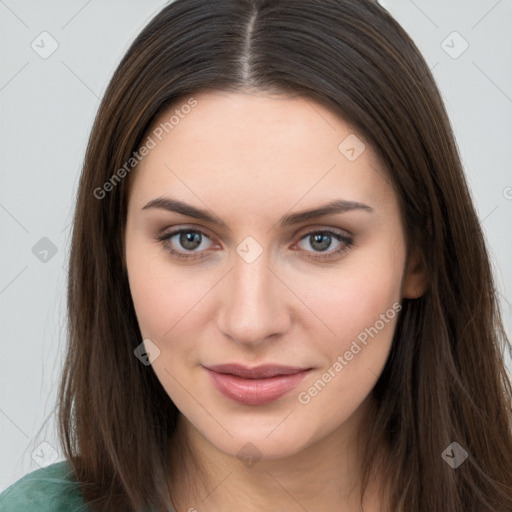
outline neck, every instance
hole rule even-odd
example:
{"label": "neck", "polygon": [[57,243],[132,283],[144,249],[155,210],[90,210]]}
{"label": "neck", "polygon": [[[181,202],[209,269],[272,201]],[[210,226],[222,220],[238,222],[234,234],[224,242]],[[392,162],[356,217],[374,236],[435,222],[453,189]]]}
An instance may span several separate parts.
{"label": "neck", "polygon": [[[310,445],[305,449],[288,457],[271,459],[266,457],[248,462],[217,449],[181,415],[170,451],[172,469],[170,478],[173,502],[177,512],[216,512],[226,510],[243,510],[247,512],[260,512],[264,510],[277,510],[318,512],[327,510],[349,512],[360,512],[361,472],[360,448],[365,441],[361,432],[368,432],[363,426],[363,416],[366,409],[361,408],[353,417],[319,441]],[[378,479],[372,478],[364,496],[363,504],[365,512],[381,512],[380,499],[377,493]]]}

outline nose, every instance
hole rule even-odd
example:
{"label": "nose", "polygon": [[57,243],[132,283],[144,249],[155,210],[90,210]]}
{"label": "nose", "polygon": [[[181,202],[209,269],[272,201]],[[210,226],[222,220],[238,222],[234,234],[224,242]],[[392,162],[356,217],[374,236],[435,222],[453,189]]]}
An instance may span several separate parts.
{"label": "nose", "polygon": [[247,346],[257,346],[276,339],[290,328],[291,318],[289,306],[293,295],[277,274],[276,270],[270,268],[268,259],[264,250],[262,255],[250,264],[236,254],[232,270],[226,278],[225,287],[220,291],[225,299],[220,301],[221,305],[218,317],[218,327],[223,334],[234,342]]}

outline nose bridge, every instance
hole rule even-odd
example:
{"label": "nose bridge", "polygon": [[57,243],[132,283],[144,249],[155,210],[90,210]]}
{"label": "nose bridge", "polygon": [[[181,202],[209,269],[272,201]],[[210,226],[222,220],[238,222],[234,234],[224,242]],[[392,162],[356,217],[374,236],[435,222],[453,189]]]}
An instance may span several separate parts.
{"label": "nose bridge", "polygon": [[258,305],[258,300],[265,299],[268,304],[270,296],[271,279],[273,276],[268,267],[269,263],[268,252],[267,250],[263,254],[253,261],[248,261],[241,257],[237,256],[232,274],[233,282],[233,292],[232,297],[237,299],[236,302],[244,306],[249,305],[255,306]]}
{"label": "nose bridge", "polygon": [[[220,327],[223,332],[235,341],[242,343],[259,343],[269,336],[281,332],[287,328],[287,317],[284,305],[286,298],[280,296],[284,289],[282,285],[273,273],[268,267],[270,262],[269,251],[264,250],[254,259],[247,256],[254,247],[240,245],[234,258],[233,269],[230,273],[229,282],[229,289],[226,294],[226,300],[222,301],[222,312],[220,316]],[[243,252],[248,247],[249,251]]]}

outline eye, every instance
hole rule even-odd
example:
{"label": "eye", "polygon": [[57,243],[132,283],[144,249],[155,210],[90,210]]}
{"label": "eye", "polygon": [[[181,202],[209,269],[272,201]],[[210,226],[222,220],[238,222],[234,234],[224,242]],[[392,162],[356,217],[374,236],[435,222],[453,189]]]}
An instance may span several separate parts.
{"label": "eye", "polygon": [[[189,228],[183,228],[172,232],[156,236],[155,239],[162,243],[168,252],[172,255],[180,259],[194,260],[203,257],[207,244],[204,243],[206,239],[211,240],[203,231]],[[342,233],[329,229],[318,229],[320,230],[311,231],[302,236],[297,245],[299,245],[303,240],[307,240],[314,250],[305,252],[313,252],[307,257],[319,261],[325,261],[338,257],[349,250],[354,243],[352,238]],[[327,251],[332,244],[333,239],[340,245],[336,250]],[[182,250],[175,250],[176,245],[181,246]]]}
{"label": "eye", "polygon": [[[305,234],[301,239],[301,241],[306,240],[315,251],[321,251],[315,254],[307,257],[320,261],[326,261],[338,257],[349,250],[354,243],[352,238],[341,233],[330,229],[325,229],[323,230],[311,231]],[[325,251],[332,245],[333,238],[340,244],[339,248],[328,252]]]}
{"label": "eye", "polygon": [[[181,259],[186,259],[193,260],[202,257],[200,254],[193,254],[201,251],[196,250],[201,247],[205,238],[208,239],[210,238],[203,232],[199,230],[194,230],[189,228],[179,230],[166,234],[157,236],[156,239],[160,241],[168,251],[171,254]],[[172,247],[176,244],[179,244],[185,251],[189,251],[189,253],[178,251]],[[172,238],[176,238],[176,242],[172,243]]]}

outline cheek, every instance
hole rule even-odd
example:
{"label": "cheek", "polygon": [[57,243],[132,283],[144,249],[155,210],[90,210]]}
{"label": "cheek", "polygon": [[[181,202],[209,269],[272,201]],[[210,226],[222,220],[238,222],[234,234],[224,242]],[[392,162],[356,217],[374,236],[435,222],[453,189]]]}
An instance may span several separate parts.
{"label": "cheek", "polygon": [[194,280],[180,272],[172,272],[172,268],[160,251],[144,243],[132,244],[127,236],[127,247],[126,256],[129,286],[142,336],[153,340],[157,343],[164,341],[167,336],[171,336],[175,325],[186,316],[193,303],[197,302],[199,291],[194,289]]}
{"label": "cheek", "polygon": [[[376,248],[349,260],[334,271],[316,274],[310,279],[294,279],[297,294],[312,313],[302,317],[308,321],[307,329],[312,330],[314,325],[325,335],[314,338],[324,345],[324,351],[332,355],[333,351],[344,351],[359,334],[364,339],[364,333],[377,323],[380,339],[391,337],[398,304],[400,300],[400,290],[402,275],[400,251],[386,253],[386,248]],[[383,326],[381,314],[385,316]]]}
{"label": "cheek", "polygon": [[358,269],[351,267],[351,272],[339,277],[339,285],[334,285],[331,279],[326,279],[324,290],[328,289],[330,293],[309,293],[309,304],[312,310],[317,311],[325,324],[334,332],[324,336],[311,337],[311,344],[315,346],[314,351],[322,356],[322,364],[311,378],[300,387],[297,399],[311,418],[317,416],[323,418],[322,432],[326,433],[348,419],[361,404],[371,391],[383,370],[392,344],[393,335],[400,309],[400,290],[401,274],[398,265],[394,271],[391,266],[373,267],[372,272],[366,265]]}

